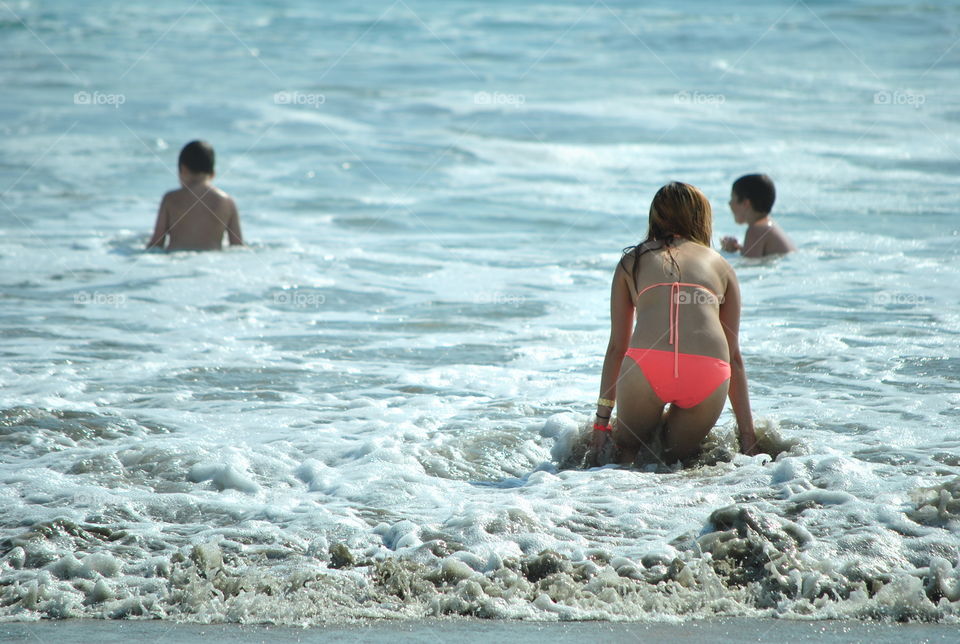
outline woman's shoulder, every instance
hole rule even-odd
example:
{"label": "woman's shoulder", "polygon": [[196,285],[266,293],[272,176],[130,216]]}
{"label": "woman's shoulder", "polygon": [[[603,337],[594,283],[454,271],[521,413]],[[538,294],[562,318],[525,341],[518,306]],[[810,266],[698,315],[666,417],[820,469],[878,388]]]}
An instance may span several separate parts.
{"label": "woman's shoulder", "polygon": [[618,269],[623,271],[632,278],[633,274],[643,270],[643,266],[648,265],[651,260],[660,254],[656,251],[662,251],[663,246],[660,242],[653,240],[647,240],[624,249],[620,260],[618,264]]}
{"label": "woman's shoulder", "polygon": [[634,284],[634,275],[637,259],[636,255],[632,250],[636,247],[631,247],[624,250],[616,268],[615,274],[626,281],[629,286],[631,291],[635,291]]}
{"label": "woman's shoulder", "polygon": [[711,262],[728,267],[730,266],[728,261],[722,254],[712,247],[707,246],[703,246],[704,252]]}
{"label": "woman's shoulder", "polygon": [[717,278],[722,286],[722,290],[726,290],[731,281],[736,281],[736,274],[734,268],[723,255],[712,248],[705,247],[705,257],[712,272],[716,274]]}
{"label": "woman's shoulder", "polygon": [[652,249],[648,244],[650,242],[641,242],[633,246],[629,246],[623,249],[621,257],[618,264],[618,268],[625,270],[631,274],[636,263],[646,251]]}

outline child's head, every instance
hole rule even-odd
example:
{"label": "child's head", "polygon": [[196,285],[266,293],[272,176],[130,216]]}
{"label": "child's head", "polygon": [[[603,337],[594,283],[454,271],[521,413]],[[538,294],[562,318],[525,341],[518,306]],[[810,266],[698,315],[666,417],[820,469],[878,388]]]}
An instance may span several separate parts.
{"label": "child's head", "polygon": [[673,235],[685,238],[710,247],[712,232],[712,211],[708,198],[697,188],[686,183],[673,182],[662,187],[656,194],[650,206],[649,217],[648,239],[662,240]]}
{"label": "child's head", "polygon": [[191,175],[207,175],[208,178],[212,178],[215,174],[214,170],[215,156],[213,147],[207,142],[198,140],[194,140],[184,146],[180,153],[178,163],[181,178]]}
{"label": "child's head", "polygon": [[764,174],[749,174],[739,178],[732,184],[730,207],[738,223],[751,223],[768,215],[771,211],[775,201],[776,195],[774,184],[771,178]]}

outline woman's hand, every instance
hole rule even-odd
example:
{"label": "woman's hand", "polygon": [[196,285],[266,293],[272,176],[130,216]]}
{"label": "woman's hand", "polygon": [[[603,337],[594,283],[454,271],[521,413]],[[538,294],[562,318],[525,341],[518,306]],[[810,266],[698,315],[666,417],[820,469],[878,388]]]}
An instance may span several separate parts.
{"label": "woman's hand", "polygon": [[593,436],[590,437],[590,451],[587,458],[588,464],[592,467],[597,467],[601,465],[606,465],[604,457],[609,450],[610,441],[610,429],[605,430],[597,429],[597,427],[609,427],[610,423],[610,416],[613,410],[609,407],[597,407],[598,410],[607,411],[606,415],[601,415],[599,411],[593,418]]}
{"label": "woman's hand", "polygon": [[741,453],[751,456],[755,456],[760,453],[756,436],[752,429],[745,432],[740,431],[738,436],[740,449]]}
{"label": "woman's hand", "polygon": [[[612,441],[611,436],[611,431],[603,431],[594,429],[592,434],[588,462],[591,467],[594,467],[606,464],[601,462],[603,455],[607,452]],[[598,417],[594,422],[602,424],[609,422],[608,420],[602,420]]]}

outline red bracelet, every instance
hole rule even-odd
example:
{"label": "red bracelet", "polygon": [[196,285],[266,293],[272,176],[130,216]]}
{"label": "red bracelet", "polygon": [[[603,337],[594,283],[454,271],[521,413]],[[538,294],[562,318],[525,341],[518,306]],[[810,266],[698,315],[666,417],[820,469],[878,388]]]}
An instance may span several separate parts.
{"label": "red bracelet", "polygon": [[608,431],[606,432],[612,431],[610,425],[602,425],[599,423],[594,423],[593,428],[596,431]]}

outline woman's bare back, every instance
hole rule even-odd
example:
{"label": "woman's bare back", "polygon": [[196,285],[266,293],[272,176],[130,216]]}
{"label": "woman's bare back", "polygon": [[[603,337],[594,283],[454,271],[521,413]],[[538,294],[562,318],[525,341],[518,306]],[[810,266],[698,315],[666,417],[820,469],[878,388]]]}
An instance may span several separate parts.
{"label": "woman's bare back", "polygon": [[[727,342],[719,317],[719,309],[728,283],[729,265],[719,254],[709,248],[697,243],[682,240],[671,247],[657,247],[641,254],[636,286],[633,282],[635,256],[627,255],[621,265],[631,291],[636,309],[636,324],[630,343],[632,347],[674,351],[670,341],[671,304],[676,300],[677,325],[681,352],[730,360]],[[675,282],[701,286],[681,286],[678,292],[673,292],[671,287],[655,285]]]}

